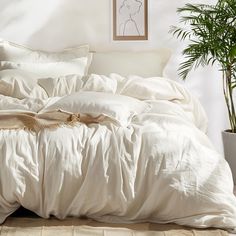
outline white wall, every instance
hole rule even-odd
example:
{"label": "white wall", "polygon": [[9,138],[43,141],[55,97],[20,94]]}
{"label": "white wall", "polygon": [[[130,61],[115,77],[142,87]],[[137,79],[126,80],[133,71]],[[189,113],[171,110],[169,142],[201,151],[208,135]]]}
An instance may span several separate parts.
{"label": "white wall", "polygon": [[[149,40],[137,42],[116,42],[112,41],[111,32],[112,17],[111,8],[112,0],[42,0],[38,1],[34,0],[0,0],[0,37],[9,40],[34,48],[53,51],[83,43],[89,43],[93,50],[115,49],[121,50],[125,49],[134,50],[139,50],[152,49],[163,46],[170,47],[173,51],[173,56],[165,71],[165,75],[173,79],[178,80],[177,72],[178,64],[182,61],[181,50],[183,49],[184,43],[176,40],[168,33],[170,25],[176,25],[178,18],[176,11],[177,7],[183,6],[184,2],[214,4],[217,0],[149,0]],[[198,96],[206,110],[209,118],[209,136],[219,151],[222,151],[221,136],[221,130],[227,127],[227,116],[222,93],[220,73],[214,68],[204,68],[192,73],[189,79],[185,84],[192,92]]]}

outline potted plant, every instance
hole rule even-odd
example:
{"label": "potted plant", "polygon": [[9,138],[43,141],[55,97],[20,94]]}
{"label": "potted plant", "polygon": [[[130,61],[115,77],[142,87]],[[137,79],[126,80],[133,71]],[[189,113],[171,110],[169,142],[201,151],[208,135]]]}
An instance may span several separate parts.
{"label": "potted plant", "polygon": [[180,15],[180,21],[183,25],[183,27],[171,26],[171,33],[181,40],[188,40],[188,44],[183,51],[183,53],[185,60],[180,64],[179,71],[180,77],[185,80],[192,69],[200,66],[211,65],[218,63],[222,74],[223,88],[224,96],[227,108],[230,125],[230,129],[222,132],[222,135],[226,160],[229,162],[233,173],[235,184],[236,182],[236,115],[233,92],[236,87],[236,0],[219,0],[215,5],[197,4],[187,4],[177,10]]}

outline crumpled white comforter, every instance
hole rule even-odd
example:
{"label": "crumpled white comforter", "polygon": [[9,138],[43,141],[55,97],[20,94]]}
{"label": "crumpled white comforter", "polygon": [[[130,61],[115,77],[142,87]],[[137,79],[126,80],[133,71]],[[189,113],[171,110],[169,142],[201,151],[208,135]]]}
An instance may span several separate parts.
{"label": "crumpled white comforter", "polygon": [[[147,113],[141,114],[135,117],[127,128],[119,127],[113,124],[92,124],[88,126],[79,123],[74,127],[61,127],[55,130],[44,130],[37,134],[23,130],[0,130],[0,224],[21,205],[45,218],[54,215],[61,219],[67,216],[86,216],[100,221],[111,222],[140,222],[145,221],[163,223],[170,222],[197,227],[217,227],[231,229],[236,228],[236,199],[233,194],[233,183],[230,169],[227,163],[215,150],[206,135],[206,116],[199,102],[182,86],[170,80],[161,78],[140,78],[136,76],[125,78],[114,74],[109,77],[93,75],[83,85],[81,90],[103,91],[131,96],[147,101],[152,105],[152,109]],[[57,98],[42,99],[38,98],[28,98],[21,100],[0,95],[0,110],[14,109],[38,111]]]}

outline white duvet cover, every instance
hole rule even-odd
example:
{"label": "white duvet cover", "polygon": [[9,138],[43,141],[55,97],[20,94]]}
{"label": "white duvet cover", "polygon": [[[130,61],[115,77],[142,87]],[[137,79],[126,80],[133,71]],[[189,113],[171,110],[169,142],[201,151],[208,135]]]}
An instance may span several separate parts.
{"label": "white duvet cover", "polygon": [[[23,130],[0,130],[0,224],[21,205],[45,218],[54,215],[61,219],[67,216],[86,216],[100,221],[111,222],[141,222],[146,221],[163,223],[170,222],[197,227],[219,227],[233,230],[236,226],[236,199],[233,194],[233,183],[230,169],[226,161],[215,150],[206,135],[206,119],[204,111],[198,101],[180,85],[172,81],[161,78],[149,78],[145,79],[137,77],[124,78],[114,74],[107,78],[97,75],[92,75],[93,81],[91,86],[91,76],[88,80],[90,85],[84,80],[80,90],[87,90],[109,92],[114,92],[144,100],[153,106],[148,112],[136,115],[127,127],[120,127],[112,123],[92,124],[88,126],[79,122],[75,127],[61,127],[55,130],[43,130],[37,134]],[[0,106],[2,110],[11,109],[40,111],[60,98],[52,97],[44,100],[29,98],[22,100],[1,95]],[[108,82],[101,85],[102,79]]]}

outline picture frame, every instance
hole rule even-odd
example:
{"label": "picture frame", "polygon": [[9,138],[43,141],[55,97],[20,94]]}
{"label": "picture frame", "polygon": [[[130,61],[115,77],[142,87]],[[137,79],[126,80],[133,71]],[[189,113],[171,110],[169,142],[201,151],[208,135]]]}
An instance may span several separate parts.
{"label": "picture frame", "polygon": [[113,0],[113,40],[148,40],[148,0]]}

